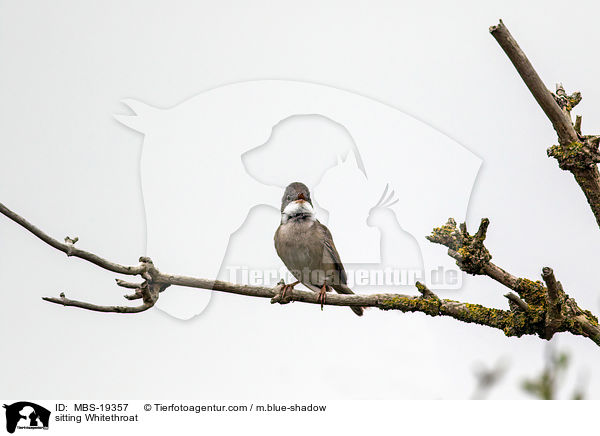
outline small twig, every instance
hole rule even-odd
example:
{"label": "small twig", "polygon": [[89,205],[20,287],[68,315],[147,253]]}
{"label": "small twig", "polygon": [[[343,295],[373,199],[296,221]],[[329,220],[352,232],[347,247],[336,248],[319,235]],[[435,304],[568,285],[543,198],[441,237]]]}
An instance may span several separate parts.
{"label": "small twig", "polygon": [[547,288],[548,302],[550,305],[554,305],[558,304],[559,294],[561,290],[560,285],[556,280],[552,269],[548,267],[544,267],[542,271],[542,277],[546,284]]}
{"label": "small twig", "polygon": [[119,279],[115,279],[118,286],[131,289],[136,289],[140,288],[143,284],[144,283],[137,283],[129,282]]}
{"label": "small twig", "polygon": [[575,123],[574,125],[574,129],[579,136],[583,135],[582,134],[581,132],[582,116],[577,114]]}
{"label": "small twig", "polygon": [[527,303],[520,298],[515,293],[511,292],[510,292],[504,295],[509,301],[509,303],[513,303],[516,309],[526,312],[530,309]]}
{"label": "small twig", "polygon": [[42,297],[42,299],[49,302],[66,306],[76,307],[93,311],[103,312],[126,313],[138,313],[147,310],[153,306],[154,304],[144,302],[142,305],[133,307],[125,306],[103,306],[80,301],[68,299],[63,294],[59,297]]}
{"label": "small twig", "polygon": [[486,238],[487,234],[487,230],[490,222],[488,218],[483,218],[481,220],[479,228],[476,234],[474,235],[475,239],[480,240],[482,243]]}
{"label": "small twig", "polygon": [[544,267],[542,271],[542,277],[546,285],[547,292],[546,329],[546,338],[550,339],[559,328],[563,322],[564,318],[561,312],[561,305],[564,294],[561,283],[556,280],[552,269],[548,267]]}
{"label": "small twig", "polygon": [[64,239],[65,243],[70,244],[74,244],[79,241],[79,239],[78,237],[72,238],[68,236],[67,235]]}
{"label": "small twig", "polygon": [[414,286],[416,286],[418,291],[422,294],[423,298],[438,298],[436,295],[423,284],[421,282],[417,281]]}
{"label": "small twig", "polygon": [[132,294],[127,294],[123,295],[124,298],[128,300],[133,300],[142,299],[143,297],[141,290],[138,289],[137,291]]}
{"label": "small twig", "polygon": [[582,99],[581,92],[575,92],[568,96],[561,83],[556,83],[556,92],[553,96],[555,100],[569,121],[571,120],[571,112],[574,107],[579,104]]}

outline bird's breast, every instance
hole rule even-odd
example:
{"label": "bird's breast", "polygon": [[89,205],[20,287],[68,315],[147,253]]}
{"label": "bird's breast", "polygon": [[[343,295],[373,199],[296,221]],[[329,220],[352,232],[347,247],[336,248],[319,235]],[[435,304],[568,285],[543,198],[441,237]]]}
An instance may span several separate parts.
{"label": "bird's breast", "polygon": [[[275,236],[275,245],[278,254],[290,271],[294,269],[299,270],[306,268],[310,269],[320,262],[322,255],[322,247],[315,235],[315,230],[314,221],[305,220],[307,221],[291,221],[280,225]],[[319,257],[317,253],[321,253]]]}

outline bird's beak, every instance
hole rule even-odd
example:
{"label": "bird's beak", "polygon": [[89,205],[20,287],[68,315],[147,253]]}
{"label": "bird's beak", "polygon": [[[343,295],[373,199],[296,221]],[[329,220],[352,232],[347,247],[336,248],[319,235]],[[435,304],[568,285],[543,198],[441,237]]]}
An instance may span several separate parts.
{"label": "bird's beak", "polygon": [[297,201],[306,201],[306,198],[303,193],[299,193],[297,197]]}

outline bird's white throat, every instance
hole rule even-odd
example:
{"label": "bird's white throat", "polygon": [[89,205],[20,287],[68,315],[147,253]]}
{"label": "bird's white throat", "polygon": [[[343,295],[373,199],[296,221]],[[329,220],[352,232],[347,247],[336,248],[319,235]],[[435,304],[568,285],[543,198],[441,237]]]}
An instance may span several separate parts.
{"label": "bird's white throat", "polygon": [[308,219],[315,221],[315,215],[314,210],[309,202],[301,200],[297,200],[292,202],[291,202],[285,207],[281,217],[281,223],[283,224],[287,222],[291,219],[298,218],[302,217]]}

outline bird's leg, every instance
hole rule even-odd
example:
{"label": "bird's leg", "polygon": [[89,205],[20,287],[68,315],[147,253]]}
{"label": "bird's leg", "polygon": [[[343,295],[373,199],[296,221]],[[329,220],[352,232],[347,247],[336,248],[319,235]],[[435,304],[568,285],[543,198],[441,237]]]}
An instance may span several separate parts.
{"label": "bird's leg", "polygon": [[301,281],[297,281],[290,284],[285,284],[282,289],[281,292],[280,301],[285,301],[285,298],[288,291],[291,293],[295,285],[299,284],[300,282]]}
{"label": "bird's leg", "polygon": [[318,300],[317,300],[321,305],[321,310],[323,310],[324,303],[325,303],[327,288],[327,284],[324,284],[321,288],[318,295]]}

